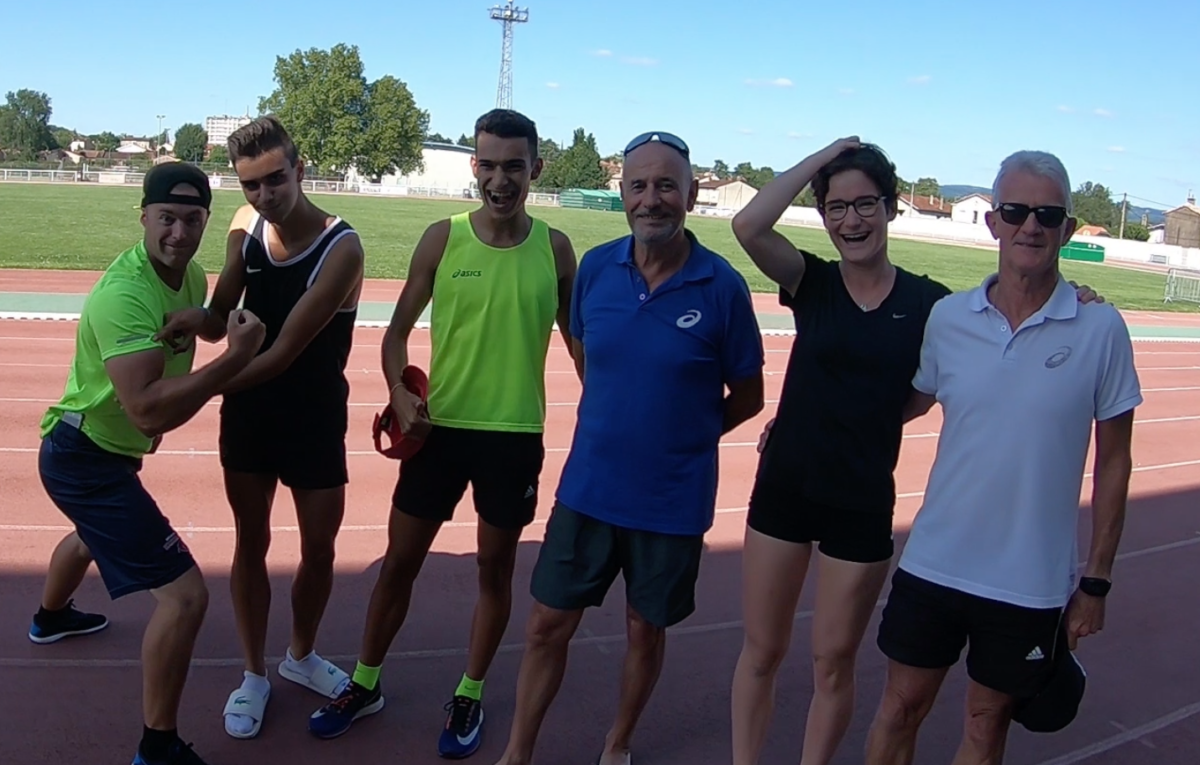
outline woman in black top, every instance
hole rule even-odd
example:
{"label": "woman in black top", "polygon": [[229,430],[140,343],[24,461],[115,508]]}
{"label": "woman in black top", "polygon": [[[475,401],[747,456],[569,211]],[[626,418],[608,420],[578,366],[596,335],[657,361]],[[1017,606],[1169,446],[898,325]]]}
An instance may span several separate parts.
{"label": "woman in black top", "polygon": [[[758,268],[780,286],[780,302],[794,311],[797,331],[777,412],[760,445],[762,455],[750,500],[743,557],[745,638],[732,689],[733,765],[757,764],[771,716],[775,675],[789,647],[797,605],[812,555],[812,544],[819,544],[819,577],[812,636],[814,689],[805,735],[801,765],[827,765],[844,735],[853,713],[855,657],[891,566],[894,475],[905,422],[914,416],[908,407],[928,313],[951,290],[936,281],[898,268],[888,259],[888,225],[897,213],[897,178],[894,166],[881,150],[852,136],[832,143],[770,182],[733,220],[733,233]],[[773,227],[794,199],[811,181],[826,231],[841,257],[832,262],[799,250]],[[1085,302],[1095,296],[1084,287],[1079,290]]]}

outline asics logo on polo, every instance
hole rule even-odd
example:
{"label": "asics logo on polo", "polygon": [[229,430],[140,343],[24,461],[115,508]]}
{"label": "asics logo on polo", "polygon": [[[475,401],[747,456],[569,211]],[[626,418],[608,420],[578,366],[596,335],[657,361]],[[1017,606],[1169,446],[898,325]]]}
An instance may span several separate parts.
{"label": "asics logo on polo", "polygon": [[1072,348],[1064,346],[1057,349],[1055,353],[1048,357],[1045,362],[1045,367],[1049,369],[1057,368],[1066,362],[1071,356]]}
{"label": "asics logo on polo", "polygon": [[451,278],[481,277],[482,273],[480,270],[464,270],[458,269],[451,274]]}
{"label": "asics logo on polo", "polygon": [[698,323],[702,316],[701,312],[696,309],[691,309],[677,319],[676,324],[678,327],[686,329],[691,327]]}

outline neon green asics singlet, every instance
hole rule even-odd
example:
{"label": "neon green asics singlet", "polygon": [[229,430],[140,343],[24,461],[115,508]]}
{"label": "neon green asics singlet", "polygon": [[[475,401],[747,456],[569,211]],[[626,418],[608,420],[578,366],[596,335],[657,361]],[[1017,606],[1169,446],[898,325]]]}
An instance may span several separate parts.
{"label": "neon green asics singlet", "polygon": [[545,417],[545,362],[558,306],[558,278],[548,225],[535,218],[528,237],[519,246],[495,249],[476,237],[467,212],[452,216],[449,236],[434,282],[431,313],[431,338],[432,344],[428,406],[431,421],[434,425],[492,431],[543,432]]}

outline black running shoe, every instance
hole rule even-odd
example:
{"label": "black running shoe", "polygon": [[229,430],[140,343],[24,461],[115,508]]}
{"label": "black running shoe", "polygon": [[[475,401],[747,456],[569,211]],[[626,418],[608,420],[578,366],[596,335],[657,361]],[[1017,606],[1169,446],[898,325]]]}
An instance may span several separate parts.
{"label": "black running shoe", "polygon": [[380,711],[384,705],[384,699],[381,693],[381,686],[377,683],[375,689],[369,690],[355,682],[350,682],[339,696],[311,715],[308,724],[309,731],[319,738],[330,739],[341,735],[347,731],[355,720]]}
{"label": "black running shoe", "polygon": [[104,615],[85,613],[75,609],[71,600],[62,610],[51,612],[40,610],[34,615],[28,635],[31,641],[38,644],[49,644],[67,637],[91,634],[105,629],[109,623]]}

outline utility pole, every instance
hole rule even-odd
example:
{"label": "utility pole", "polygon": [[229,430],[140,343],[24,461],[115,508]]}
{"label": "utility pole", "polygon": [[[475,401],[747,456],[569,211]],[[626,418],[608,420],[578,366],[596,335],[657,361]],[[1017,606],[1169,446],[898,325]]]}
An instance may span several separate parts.
{"label": "utility pole", "polygon": [[507,5],[503,6],[493,6],[490,10],[490,19],[502,22],[503,34],[501,65],[496,104],[497,108],[509,109],[512,105],[512,52],[514,24],[529,22],[529,12],[527,8],[518,8],[513,5],[513,0],[508,0]]}
{"label": "utility pole", "polygon": [[1122,203],[1118,239],[1123,239],[1127,215],[1127,192],[1123,194],[1123,199]]}

